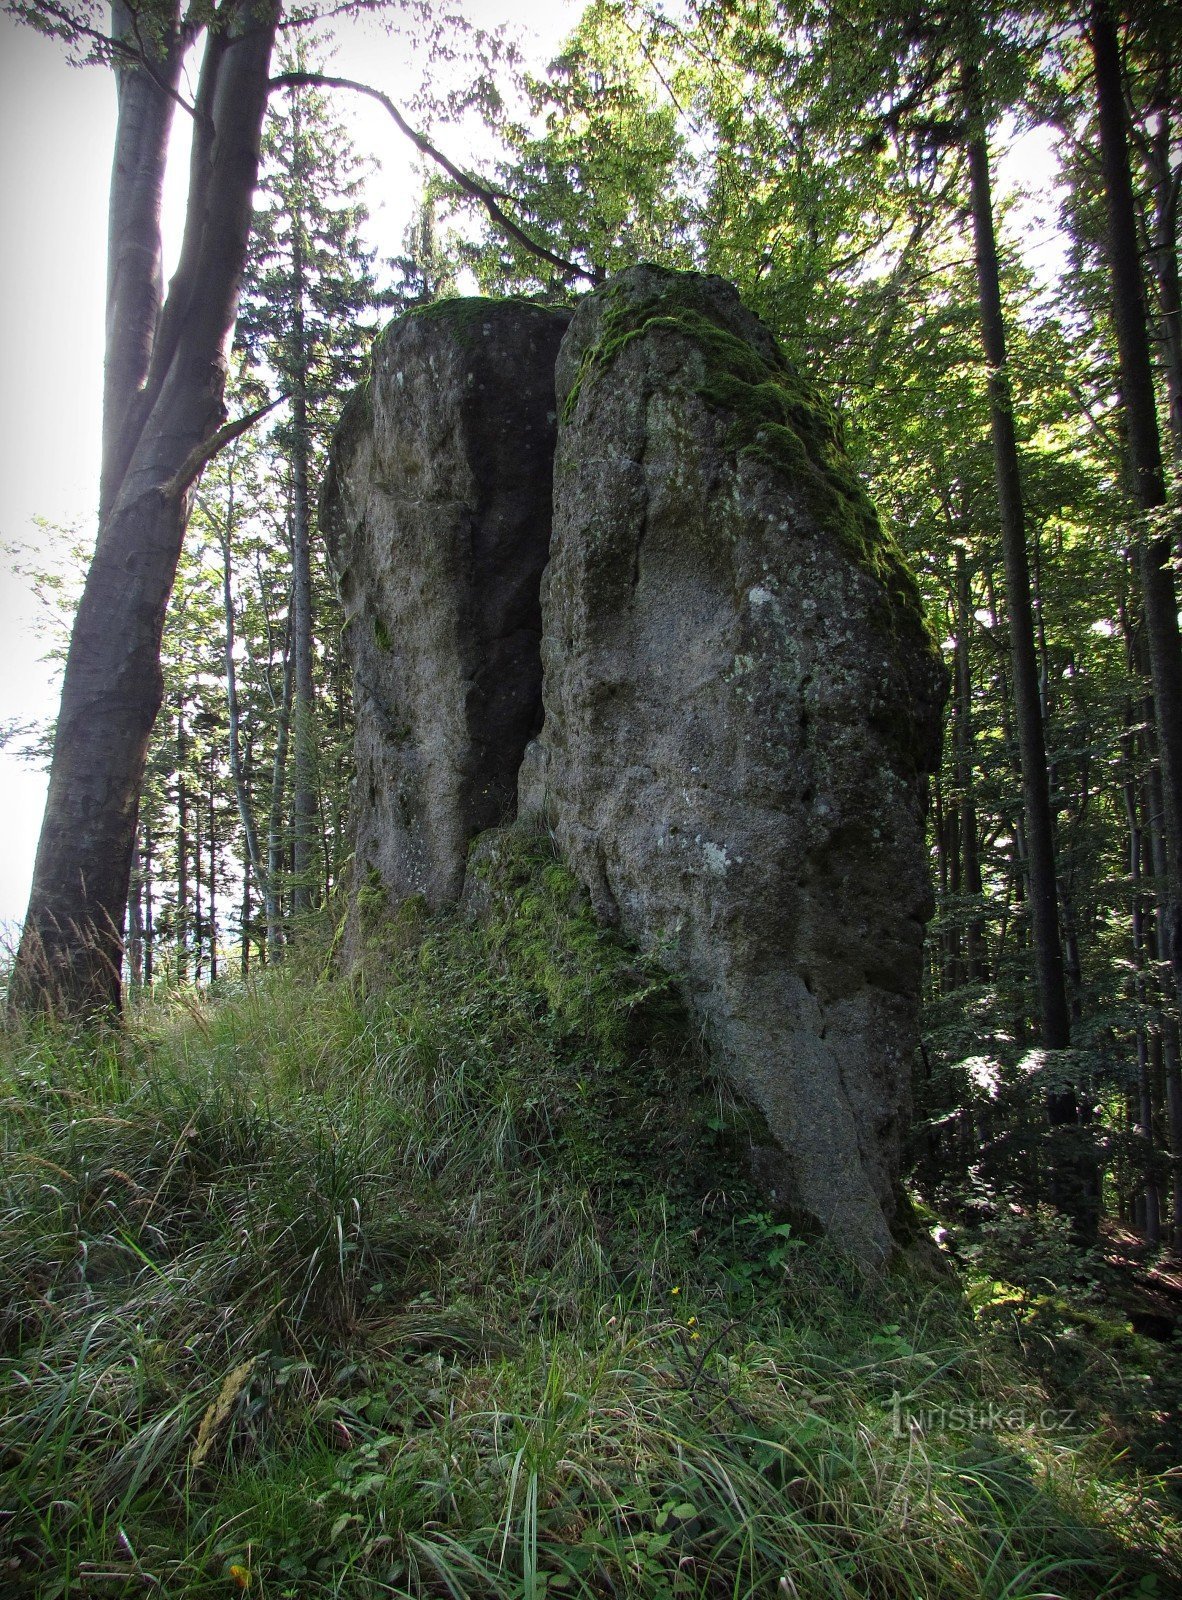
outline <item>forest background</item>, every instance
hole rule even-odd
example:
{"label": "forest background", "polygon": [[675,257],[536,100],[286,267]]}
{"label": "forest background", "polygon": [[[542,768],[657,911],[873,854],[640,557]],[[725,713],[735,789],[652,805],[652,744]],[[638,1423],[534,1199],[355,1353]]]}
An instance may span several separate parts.
{"label": "forest background", "polygon": [[[456,183],[428,166],[402,187],[411,204],[396,258],[366,240],[366,160],[328,88],[294,88],[273,97],[231,387],[238,411],[276,400],[274,417],[236,440],[205,470],[165,632],[166,693],[144,787],[126,933],[130,983],[210,981],[278,958],[300,918],[330,902],[347,866],[350,702],[331,585],[311,508],[333,422],[382,315],[466,288],[561,300],[638,258],[722,272],[826,388],[882,510],[914,562],[954,681],[944,767],[933,788],[931,850],[939,907],[929,948],[919,1109],[929,1178],[1042,1191],[1042,1120],[1087,1130],[1112,1209],[1154,1242],[1182,1226],[1182,1083],[1169,930],[1177,905],[1175,782],[1159,758],[1178,730],[1148,689],[1154,638],[1140,618],[1141,554],[1173,537],[1169,496],[1147,520],[1142,468],[1129,465],[1109,261],[1092,46],[1095,40],[1069,8],[998,8],[986,18],[870,7],[847,14],[726,5],[685,15],[598,2],[547,64],[524,72],[499,42],[437,15],[415,19],[427,67],[420,87],[402,80],[408,113],[464,159],[475,156],[548,259],[467,209]],[[1174,464],[1182,447],[1182,334],[1178,317],[1179,35],[1169,14],[1149,5],[1124,17],[1113,82],[1129,119],[1137,314],[1156,354],[1160,427]],[[36,548],[16,559],[52,617],[68,618],[83,557],[53,567]],[[989,143],[1048,180],[1033,214]],[[325,42],[304,36],[281,63],[286,72],[320,68]],[[385,85],[371,46],[359,77]],[[7,728],[7,743],[36,743],[36,731]]]}
{"label": "forest background", "polygon": [[[1157,648],[1177,649],[1182,14],[1159,5],[773,5],[729,0],[682,13],[612,2],[548,15],[555,32],[522,75],[500,46],[427,6],[398,13],[433,62],[425,92],[376,43],[329,66],[398,95],[440,147],[489,177],[544,261],[403,148],[380,107],[364,129],[343,92],[293,85],[274,93],[228,408],[237,415],[286,397],[205,471],[195,501],[164,641],[165,702],[152,738],[132,878],[121,1028],[9,1013],[1,1055],[0,1401],[5,1579],[47,1600],[97,1583],[207,1594],[1111,1598],[1182,1593],[1177,1356],[1182,1242],[1182,715],[1162,704]],[[731,277],[839,411],[846,439],[895,536],[913,563],[952,684],[929,838],[936,911],[927,943],[905,1251],[881,1280],[771,1214],[743,1171],[749,1114],[711,1073],[666,975],[595,922],[545,841],[518,841],[482,924],[413,914],[381,927],[372,961],[343,983],[332,953],[347,878],[350,692],[313,500],[337,407],[362,371],[370,330],[441,293],[486,291],[563,300],[638,258]],[[43,95],[50,54],[61,47],[4,26],[6,171],[22,170],[39,191],[7,260],[39,250],[47,307],[24,283],[2,298],[4,348],[31,351],[33,371],[6,376],[5,493],[23,476],[38,509],[73,527],[39,531],[10,560],[37,598],[33,643],[6,641],[8,662],[61,648],[91,535],[86,407],[98,362],[100,220],[66,179],[97,144],[89,112],[67,116]],[[68,79],[71,104],[110,97],[100,73]],[[85,485],[74,514],[36,499],[75,477]],[[45,729],[7,726],[7,745],[36,750]],[[106,151],[83,186],[102,208]],[[48,462],[32,445],[34,416],[47,422]],[[375,233],[362,210],[404,209]]]}

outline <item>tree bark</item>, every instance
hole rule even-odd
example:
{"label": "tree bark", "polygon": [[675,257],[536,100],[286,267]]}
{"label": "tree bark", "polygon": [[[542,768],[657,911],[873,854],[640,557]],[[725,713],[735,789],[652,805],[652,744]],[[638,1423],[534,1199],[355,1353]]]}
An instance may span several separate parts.
{"label": "tree bark", "polygon": [[175,928],[176,958],[176,978],[183,982],[188,976],[189,891],[188,869],[190,856],[188,790],[185,773],[185,763],[187,755],[187,735],[184,720],[184,703],[182,699],[177,717],[176,757],[177,761],[177,820],[176,853],[177,893]]}
{"label": "tree bark", "polygon": [[1170,963],[1176,995],[1182,1000],[1182,647],[1179,640],[1176,593],[1170,563],[1170,540],[1163,527],[1154,527],[1154,514],[1166,506],[1166,490],[1149,343],[1146,308],[1137,247],[1136,218],[1130,167],[1118,35],[1107,0],[1093,0],[1090,25],[1108,226],[1108,249],[1126,431],[1129,488],[1142,523],[1135,532],[1134,545],[1149,656],[1160,772],[1165,859],[1162,956]]}
{"label": "tree bark", "polygon": [[[1014,423],[992,203],[987,140],[975,70],[970,64],[965,71],[965,98],[969,121],[968,163],[983,347],[987,363],[991,428],[1002,537],[1013,676],[1014,704],[1021,770],[1030,915],[1042,1047],[1050,1051],[1068,1050],[1071,1036],[1059,918],[1054,839],[1020,469]],[[1080,1104],[1073,1084],[1049,1089],[1044,1100],[1050,1128],[1050,1192],[1053,1203],[1070,1218],[1075,1236],[1086,1243],[1094,1237],[1099,1221],[1099,1175],[1089,1133],[1081,1123]]]}
{"label": "tree bark", "polygon": [[217,979],[218,972],[217,883],[217,841],[216,780],[214,754],[211,745],[208,778],[208,853],[209,887],[208,899],[209,913],[209,973],[211,983]]}
{"label": "tree bark", "polygon": [[247,863],[262,894],[268,928],[279,921],[273,882],[262,861],[256,825],[242,763],[240,713],[235,660],[235,619],[232,583],[233,488],[221,541],[223,557],[224,658],[228,713],[229,766],[246,847]]}
{"label": "tree bark", "polygon": [[958,787],[960,791],[960,822],[963,893],[978,903],[967,918],[965,951],[967,980],[972,984],[988,977],[988,965],[984,951],[984,925],[979,908],[983,893],[977,833],[977,821],[973,785],[972,686],[970,644],[973,617],[967,556],[962,543],[955,545],[957,600],[957,624],[955,666],[956,717],[955,746]]}
{"label": "tree bark", "polygon": [[[969,146],[971,193],[983,346],[987,360],[991,427],[1002,537],[1013,678],[1013,696],[1022,783],[1029,899],[1042,1044],[1053,1051],[1070,1047],[1070,1029],[1058,916],[1053,833],[1033,619],[1024,511],[1007,360],[986,140],[982,127],[971,134]],[[1051,1120],[1074,1120],[1074,1096],[1056,1098]]]}
{"label": "tree bark", "polygon": [[144,918],[144,986],[150,990],[154,980],[154,953],[155,931],[154,908],[153,852],[154,838],[148,825],[144,832],[143,848],[145,913]]}
{"label": "tree bark", "polygon": [[286,780],[293,685],[292,650],[289,630],[284,652],[282,687],[273,765],[268,827],[267,881],[272,885],[272,904],[276,914],[273,925],[268,919],[267,944],[270,959],[281,959],[283,941],[282,906],[278,888],[283,870],[283,840],[282,836],[283,808]]}
{"label": "tree bark", "polygon": [[[292,709],[293,769],[292,827],[293,863],[292,913],[296,918],[310,910],[316,901],[314,860],[317,805],[316,782],[316,743],[313,676],[310,526],[307,340],[305,326],[305,258],[302,214],[292,216],[292,455],[292,633],[294,672]],[[300,124],[299,96],[294,96],[292,110],[293,130],[298,153]]]}
{"label": "tree bark", "polygon": [[[233,324],[250,223],[277,10],[272,0],[223,0],[208,39],[198,90],[186,225],[180,261],[163,308],[159,299],[159,203],[171,99],[144,66],[122,68],[112,195],[104,435],[99,534],[70,642],[33,886],[9,994],[17,1008],[86,1015],[118,1010],[130,864],[148,741],[163,695],[159,644],[188,514],[190,489],[224,417],[225,347]],[[133,219],[136,248],[128,249],[127,219]]]}
{"label": "tree bark", "polygon": [[1138,805],[1135,737],[1133,733],[1133,709],[1131,703],[1126,706],[1125,720],[1126,728],[1122,741],[1126,770],[1124,792],[1129,844],[1129,862],[1132,896],[1131,917],[1134,993],[1137,1006],[1138,1114],[1136,1130],[1142,1153],[1143,1179],[1143,1224],[1146,1242],[1151,1248],[1160,1242],[1160,1192],[1157,1175],[1149,1036],[1149,992],[1146,980],[1147,953],[1146,948],[1142,867],[1145,845],[1142,829],[1142,808]]}
{"label": "tree bark", "polygon": [[141,988],[143,983],[144,942],[143,925],[143,892],[141,854],[137,837],[133,844],[130,880],[129,917],[129,934],[127,950],[130,983],[133,988]]}

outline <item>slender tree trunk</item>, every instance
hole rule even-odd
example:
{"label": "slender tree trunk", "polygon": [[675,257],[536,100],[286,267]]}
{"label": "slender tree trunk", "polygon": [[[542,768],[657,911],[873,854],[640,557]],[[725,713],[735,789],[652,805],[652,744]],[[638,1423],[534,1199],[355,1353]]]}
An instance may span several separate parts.
{"label": "slender tree trunk", "polygon": [[[955,548],[957,599],[957,630],[955,664],[956,722],[955,750],[961,813],[960,824],[963,892],[980,905],[983,887],[979,856],[973,782],[972,682],[970,649],[972,611],[968,563],[963,545],[958,543]],[[982,981],[989,972],[984,950],[984,927],[979,909],[972,909],[966,925],[966,975],[969,983]]]}
{"label": "slender tree trunk", "polygon": [[[972,136],[969,149],[973,217],[983,343],[989,370],[990,415],[1006,577],[1006,606],[1009,620],[1014,706],[1023,790],[1027,870],[1042,1044],[1049,1049],[1066,1049],[1071,1043],[1059,927],[1053,834],[1033,620],[1024,513],[1007,359],[993,218],[987,146],[982,130]],[[1054,1121],[1075,1120],[1075,1096],[1060,1096],[1051,1113]]]}
{"label": "slender tree trunk", "polygon": [[268,929],[279,920],[272,880],[262,860],[251,800],[244,774],[241,750],[241,721],[234,654],[236,633],[232,586],[232,565],[231,544],[233,503],[231,499],[222,540],[223,565],[224,659],[229,729],[228,735],[230,771],[246,847],[247,861],[263,896]]}
{"label": "slender tree trunk", "polygon": [[[1042,1046],[1052,1052],[1070,1048],[1070,1023],[1059,922],[1054,840],[1022,494],[1001,297],[987,143],[974,66],[965,71],[966,105],[970,119],[969,160],[972,211],[983,348],[987,362],[991,427],[1002,537],[1014,688],[1014,702],[1022,778],[1029,899]],[[1080,1111],[1075,1089],[1067,1087],[1049,1091],[1045,1100],[1051,1128],[1051,1194],[1056,1205],[1070,1216],[1078,1237],[1093,1237],[1098,1223],[1098,1175],[1090,1138],[1079,1125]]]}
{"label": "slender tree trunk", "polygon": [[138,838],[134,841],[130,877],[128,960],[130,983],[135,988],[141,988],[143,981],[143,959],[144,947],[141,855]]}
{"label": "slender tree trunk", "polygon": [[216,785],[213,748],[211,744],[208,779],[208,842],[209,966],[210,982],[215,981],[218,975],[217,877],[217,846]]}
{"label": "slender tree trunk", "polygon": [[150,826],[144,829],[143,857],[144,861],[145,911],[144,934],[144,986],[150,990],[154,979],[154,954],[155,934],[154,911],[153,851],[154,839]]}
{"label": "slender tree trunk", "polygon": [[277,916],[274,924],[268,921],[267,946],[273,960],[281,957],[283,940],[282,911],[278,888],[283,876],[283,817],[293,686],[293,673],[290,635],[285,648],[282,694],[279,709],[278,725],[273,766],[268,829],[267,880],[273,887],[273,906]]}
{"label": "slender tree trunk", "polygon": [[1176,170],[1171,165],[1177,145],[1176,114],[1172,102],[1172,80],[1175,72],[1182,72],[1182,65],[1170,61],[1164,50],[1155,96],[1159,108],[1156,129],[1147,135],[1143,147],[1152,182],[1153,204],[1152,253],[1161,319],[1161,339],[1169,412],[1169,430],[1174,461],[1182,464],[1182,276],[1179,265],[1178,227],[1182,188],[1182,167]]}
{"label": "slender tree trunk", "polygon": [[294,670],[292,717],[293,749],[293,879],[292,908],[296,917],[311,909],[316,899],[316,737],[314,707],[310,536],[309,451],[306,338],[304,324],[305,268],[301,220],[293,217],[293,344],[296,357],[292,398],[292,627]]}
{"label": "slender tree trunk", "polygon": [[[276,15],[272,0],[224,0],[207,41],[197,93],[187,219],[178,268],[163,306],[160,297],[160,195],[172,102],[167,93],[168,75],[177,73],[182,42],[174,21],[156,76],[137,65],[119,68],[119,115],[111,193],[105,405],[99,534],[67,654],[45,812],[29,905],[9,995],[14,1006],[85,1015],[119,1009],[123,940],[131,860],[148,740],[163,696],[160,638],[185,528],[192,484],[216,441],[224,415],[225,345],[234,320],[249,228]],[[117,8],[115,27],[132,28],[131,13]]]}
{"label": "slender tree trunk", "polygon": [[[123,63],[115,67],[118,113],[109,202],[102,444],[99,511],[100,526],[107,520],[128,464],[129,420],[149,374],[163,295],[163,264],[159,223],[169,138],[175,103],[169,91],[178,87],[185,42],[178,2],[169,5],[159,49],[143,42],[152,66]],[[138,44],[136,11],[123,0],[112,0],[112,36],[122,43]]]}
{"label": "slender tree trunk", "polygon": [[1157,1178],[1149,1039],[1149,993],[1146,981],[1146,951],[1142,865],[1144,846],[1138,806],[1134,737],[1132,733],[1132,705],[1126,708],[1126,733],[1123,739],[1126,767],[1125,802],[1129,839],[1129,861],[1132,896],[1131,912],[1134,988],[1137,1010],[1138,1109],[1137,1134],[1142,1147],[1144,1232],[1147,1244],[1155,1247],[1160,1241],[1160,1196]]}
{"label": "slender tree trunk", "polygon": [[188,868],[190,848],[188,826],[188,793],[185,772],[185,762],[187,758],[187,739],[184,721],[183,701],[178,711],[176,747],[178,777],[177,788],[177,825],[176,848],[177,892],[175,937],[176,941],[176,973],[178,981],[184,981],[188,975],[189,892]]}
{"label": "slender tree trunk", "polygon": [[1182,1001],[1182,647],[1179,640],[1176,593],[1170,563],[1171,542],[1163,527],[1153,525],[1153,515],[1166,506],[1166,491],[1149,345],[1146,310],[1137,246],[1136,217],[1129,160],[1118,35],[1108,0],[1093,0],[1090,31],[1095,73],[1101,152],[1108,221],[1108,246],[1126,433],[1130,490],[1141,520],[1134,542],[1153,689],[1154,715],[1160,769],[1165,860],[1162,955],[1171,965],[1175,993]]}
{"label": "slender tree trunk", "polygon": [[243,981],[249,977],[250,969],[250,941],[251,919],[251,867],[248,859],[243,868],[242,895],[240,907],[240,970]]}
{"label": "slender tree trunk", "polygon": [[205,928],[202,900],[202,879],[203,809],[201,792],[199,788],[194,792],[192,809],[193,823],[192,855],[193,889],[193,940],[194,982],[200,986],[204,974]]}

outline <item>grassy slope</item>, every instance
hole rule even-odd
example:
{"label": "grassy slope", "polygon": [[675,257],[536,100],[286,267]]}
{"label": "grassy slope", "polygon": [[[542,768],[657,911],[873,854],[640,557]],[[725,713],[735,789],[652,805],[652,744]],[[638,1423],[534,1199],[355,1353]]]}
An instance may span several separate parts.
{"label": "grassy slope", "polygon": [[[2,1044],[3,1172],[0,1184],[0,1594],[55,1596],[164,1595],[355,1596],[917,1597],[1169,1594],[1181,1547],[1167,1488],[1110,1459],[1088,1435],[1040,1426],[1041,1409],[1059,1404],[1006,1339],[982,1330],[959,1287],[902,1276],[869,1289],[767,1216],[741,1177],[743,1113],[711,1079],[660,975],[596,929],[572,883],[552,861],[518,852],[491,868],[487,923],[396,927],[374,957],[385,983],[351,987],[290,968],[246,990],[141,1011],[123,1039],[15,1031]],[[923,1411],[925,1430],[898,1424]]]}

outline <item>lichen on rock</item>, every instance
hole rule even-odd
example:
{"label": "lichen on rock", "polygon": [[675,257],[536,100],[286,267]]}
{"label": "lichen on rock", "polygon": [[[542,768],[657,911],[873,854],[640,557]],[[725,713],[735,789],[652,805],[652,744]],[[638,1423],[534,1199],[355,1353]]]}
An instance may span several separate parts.
{"label": "lichen on rock", "polygon": [[944,677],[905,560],[881,525],[842,448],[836,419],[791,368],[771,336],[721,279],[636,267],[581,303],[559,354],[554,537],[542,595],[545,722],[520,775],[521,810],[549,827],[604,918],[616,921],[678,976],[722,1065],[764,1115],[773,1137],[756,1161],[777,1200],[814,1216],[837,1241],[868,1262],[889,1255],[917,1000],[923,923],[930,909],[923,843],[925,776],[937,759]]}
{"label": "lichen on rock", "polygon": [[371,375],[346,405],[334,442],[320,510],[346,618],[345,647],[353,672],[355,711],[354,890],[344,938],[345,959],[352,960],[365,933],[360,903],[378,883],[392,908],[418,894],[431,910],[459,900],[468,844],[473,835],[513,816],[521,751],[540,725],[540,621],[538,588],[550,538],[552,461],[555,433],[554,362],[568,314],[521,302],[448,299],[396,319],[376,341]]}

